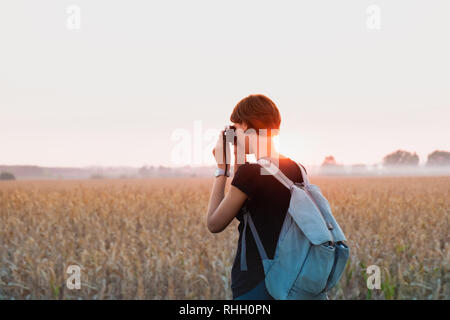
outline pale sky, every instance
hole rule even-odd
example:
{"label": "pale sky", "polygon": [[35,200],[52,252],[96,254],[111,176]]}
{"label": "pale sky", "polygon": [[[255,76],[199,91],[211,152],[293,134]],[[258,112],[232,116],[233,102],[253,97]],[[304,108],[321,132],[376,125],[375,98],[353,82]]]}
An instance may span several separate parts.
{"label": "pale sky", "polygon": [[[326,155],[334,155],[337,161],[344,164],[380,162],[383,156],[399,148],[417,152],[424,163],[428,154],[437,149],[450,151],[450,4],[448,0],[322,1],[230,1],[180,1],[4,0],[0,5],[0,164],[28,164],[48,166],[78,166],[101,165],[110,166],[173,165],[171,154],[177,142],[170,139],[176,130],[185,129],[194,136],[194,123],[201,123],[202,130],[219,129],[229,122],[230,112],[240,99],[252,93],[265,93],[278,104],[282,117],[280,151],[305,164],[320,164]],[[68,5],[77,5],[81,10],[80,30],[68,30],[67,20],[71,14],[66,12]],[[367,28],[369,5],[377,5],[380,10],[380,30]],[[209,152],[210,141],[203,141],[199,150]]]}

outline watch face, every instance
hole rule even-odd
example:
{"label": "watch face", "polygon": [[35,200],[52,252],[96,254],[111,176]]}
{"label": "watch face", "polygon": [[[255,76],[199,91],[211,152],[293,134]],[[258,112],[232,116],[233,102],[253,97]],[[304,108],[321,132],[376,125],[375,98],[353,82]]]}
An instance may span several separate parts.
{"label": "watch face", "polygon": [[[215,173],[215,177],[216,177],[220,176],[225,175],[225,171],[222,169],[218,169],[220,168],[216,169]],[[228,176],[227,174],[226,176]]]}

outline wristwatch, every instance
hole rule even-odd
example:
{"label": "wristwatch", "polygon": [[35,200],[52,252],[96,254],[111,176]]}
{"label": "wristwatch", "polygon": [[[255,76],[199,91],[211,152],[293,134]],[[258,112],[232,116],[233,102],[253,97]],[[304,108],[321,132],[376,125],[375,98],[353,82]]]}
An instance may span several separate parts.
{"label": "wristwatch", "polygon": [[220,176],[224,176],[229,177],[230,175],[229,171],[228,169],[226,174],[224,169],[217,168],[214,175],[216,177]]}

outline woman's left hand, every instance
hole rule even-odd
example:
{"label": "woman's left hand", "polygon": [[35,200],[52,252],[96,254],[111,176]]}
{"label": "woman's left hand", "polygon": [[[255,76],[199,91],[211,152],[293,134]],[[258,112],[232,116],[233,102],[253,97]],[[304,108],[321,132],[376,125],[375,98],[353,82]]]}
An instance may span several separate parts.
{"label": "woman's left hand", "polygon": [[226,168],[229,169],[230,165],[231,154],[230,145],[229,143],[226,143],[226,152],[227,158],[226,156],[226,161],[224,161],[223,146],[223,138],[224,130],[222,130],[219,135],[216,145],[212,152],[215,158],[218,168],[221,169],[225,170]]}

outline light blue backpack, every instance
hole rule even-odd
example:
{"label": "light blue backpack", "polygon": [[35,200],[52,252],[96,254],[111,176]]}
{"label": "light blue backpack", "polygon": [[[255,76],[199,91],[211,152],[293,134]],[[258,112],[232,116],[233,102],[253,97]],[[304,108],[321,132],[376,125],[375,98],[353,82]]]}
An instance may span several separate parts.
{"label": "light blue backpack", "polygon": [[327,299],[327,291],[337,283],[343,272],[349,256],[349,248],[343,243],[346,239],[340,227],[333,216],[328,202],[323,196],[318,186],[310,184],[304,169],[299,165],[304,183],[294,183],[281,172],[276,165],[266,158],[262,158],[257,162],[261,166],[262,174],[271,174],[291,192],[290,204],[279,237],[273,259],[269,259],[263,246],[248,209],[244,215],[244,229],[242,234],[241,253],[241,270],[247,270],[246,258],[245,235],[247,224],[249,225],[263,263],[266,288],[272,297],[280,300]]}

